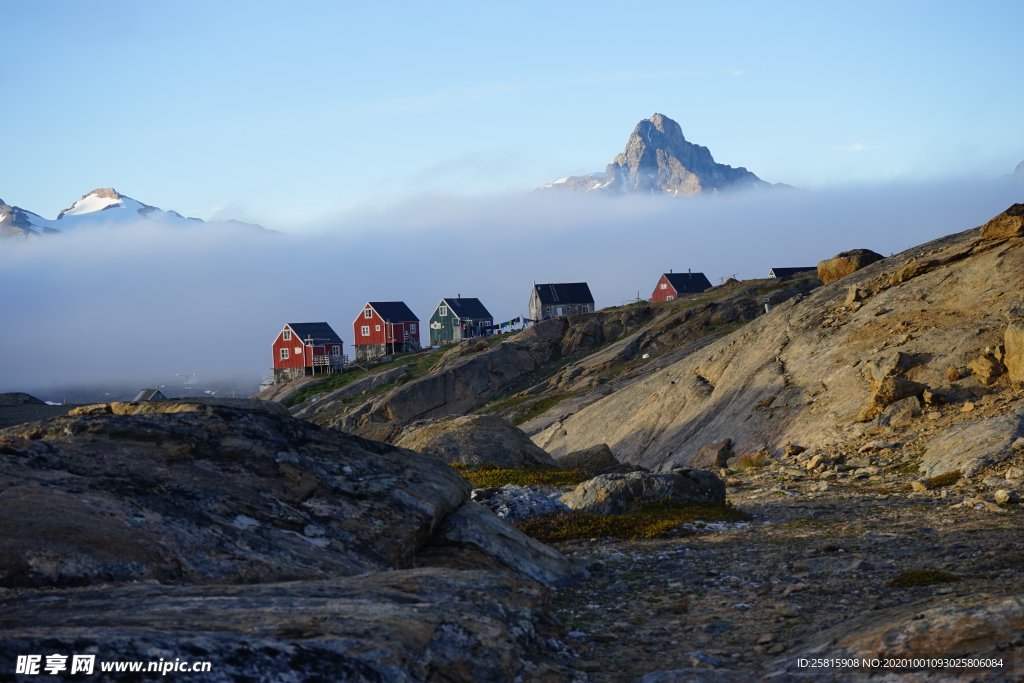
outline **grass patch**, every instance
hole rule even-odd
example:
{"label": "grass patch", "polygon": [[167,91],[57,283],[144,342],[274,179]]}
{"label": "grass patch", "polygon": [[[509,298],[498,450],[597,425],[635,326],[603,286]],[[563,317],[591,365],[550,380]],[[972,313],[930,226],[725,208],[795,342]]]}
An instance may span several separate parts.
{"label": "grass patch", "polygon": [[959,469],[954,471],[921,480],[924,485],[929,489],[943,488],[955,484],[963,477]]}
{"label": "grass patch", "polygon": [[737,470],[747,470],[765,467],[772,462],[771,457],[765,451],[757,451],[742,455],[733,463],[732,467]]}
{"label": "grass patch", "polygon": [[920,570],[909,570],[902,572],[890,581],[889,585],[894,588],[908,588],[946,583],[956,582],[960,580],[957,576],[946,571],[934,569],[922,569]]}
{"label": "grass patch", "polygon": [[675,504],[670,502],[661,501],[640,506],[629,512],[617,515],[600,515],[578,512],[555,513],[518,522],[514,525],[525,533],[544,542],[567,541],[603,537],[626,539],[658,538],[667,535],[683,523],[696,521],[717,522],[733,522],[750,520],[750,516],[729,504]]}
{"label": "grass patch", "polygon": [[399,366],[408,365],[413,379],[427,373],[436,363],[444,350],[432,350],[413,354],[399,354],[394,356],[393,360],[369,366],[365,370],[349,364],[344,372],[331,374],[321,381],[310,384],[300,389],[286,402],[289,407],[301,404],[316,394],[320,394],[339,389],[355,381]]}
{"label": "grass patch", "polygon": [[829,523],[822,520],[808,517],[809,518],[799,518],[786,523],[783,526],[788,529],[823,529],[829,526]]}
{"label": "grass patch", "polygon": [[535,468],[507,468],[489,467],[475,468],[455,463],[452,467],[475,488],[488,488],[508,485],[525,486],[574,486],[592,477],[582,470],[547,467]]}

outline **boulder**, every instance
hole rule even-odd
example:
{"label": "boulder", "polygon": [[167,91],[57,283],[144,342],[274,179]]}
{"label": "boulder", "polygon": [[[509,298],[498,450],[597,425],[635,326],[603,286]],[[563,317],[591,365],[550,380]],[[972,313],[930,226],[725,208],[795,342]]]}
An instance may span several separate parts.
{"label": "boulder", "polygon": [[909,396],[890,405],[878,416],[878,424],[881,426],[894,427],[906,427],[911,425],[922,413],[922,408],[921,401],[915,396]]}
{"label": "boulder", "polygon": [[818,276],[826,285],[842,278],[870,264],[883,259],[883,256],[873,251],[865,249],[857,249],[843,252],[829,259],[821,261],[817,267]]}
{"label": "boulder", "polygon": [[1016,382],[1024,382],[1024,320],[1010,322],[1004,333],[1004,355],[1003,362],[1010,380]]}
{"label": "boulder", "polygon": [[405,429],[396,441],[396,445],[428,455],[436,456],[448,463],[472,466],[490,466],[508,468],[525,468],[555,465],[555,461],[541,448],[532,442],[524,432],[500,417],[488,415],[469,416],[422,421],[414,423]]}
{"label": "boulder", "polygon": [[725,503],[725,486],[723,481],[710,472],[687,468],[679,468],[663,473],[637,472],[601,475],[578,485],[575,489],[562,496],[560,500],[572,510],[596,514],[618,514],[628,510],[635,505],[660,501],[670,501],[676,503]]}
{"label": "boulder", "polygon": [[472,499],[488,508],[500,518],[512,521],[520,521],[534,517],[568,511],[568,509],[559,499],[563,492],[560,488],[549,486],[518,486],[512,484],[499,487],[475,489],[472,493]]}
{"label": "boulder", "polygon": [[866,422],[872,420],[880,414],[889,406],[902,399],[921,396],[927,388],[925,385],[912,381],[903,377],[888,375],[879,380],[872,380],[868,397],[857,421]]}
{"label": "boulder", "polygon": [[978,377],[982,384],[989,385],[996,381],[1003,371],[1003,365],[992,355],[985,354],[977,357],[968,363],[968,367],[974,375]]}
{"label": "boulder", "polygon": [[958,470],[966,476],[971,476],[990,466],[1004,461],[1014,454],[1013,445],[1017,439],[1024,437],[1024,408],[1018,412],[954,425],[929,442],[919,468],[925,477],[932,477]]}
{"label": "boulder", "polygon": [[617,460],[608,445],[603,443],[592,447],[577,451],[555,458],[557,464],[560,468],[581,470],[588,474],[593,476],[610,473],[631,471],[638,468],[634,466],[621,463]]}
{"label": "boulder", "polygon": [[1015,237],[1024,237],[1024,204],[1018,203],[1011,206],[1005,211],[989,220],[981,229],[981,236],[986,239],[1003,239]]}
{"label": "boulder", "polygon": [[729,459],[733,456],[732,441],[731,437],[724,440],[706,445],[700,448],[691,458],[689,462],[690,467],[702,469],[716,469],[726,467]]}

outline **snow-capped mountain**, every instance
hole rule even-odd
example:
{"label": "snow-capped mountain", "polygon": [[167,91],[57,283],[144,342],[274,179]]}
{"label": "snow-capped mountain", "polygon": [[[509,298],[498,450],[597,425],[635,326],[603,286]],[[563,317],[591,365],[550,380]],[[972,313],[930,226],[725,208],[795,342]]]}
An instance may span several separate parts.
{"label": "snow-capped mountain", "polygon": [[611,193],[638,193],[688,196],[737,189],[771,186],[743,167],[736,168],[715,162],[708,148],[694,144],[686,140],[678,123],[663,115],[657,113],[637,124],[623,151],[615,157],[603,173],[567,177],[542,186],[541,190],[596,191]]}
{"label": "snow-capped mountain", "polygon": [[56,219],[50,220],[16,206],[7,205],[0,200],[0,237],[16,237],[29,238],[50,233],[57,233],[76,229],[133,224],[143,220],[175,227],[224,224],[241,225],[263,230],[262,226],[234,221],[216,222],[207,222],[197,218],[185,217],[175,211],[158,209],[121,194],[112,188],[98,188],[84,195],[70,206],[59,213]]}

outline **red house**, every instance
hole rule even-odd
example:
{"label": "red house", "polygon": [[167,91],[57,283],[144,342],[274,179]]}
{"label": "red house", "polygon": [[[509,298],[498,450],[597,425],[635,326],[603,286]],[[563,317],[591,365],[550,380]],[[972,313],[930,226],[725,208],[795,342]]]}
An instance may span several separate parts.
{"label": "red house", "polygon": [[689,294],[700,293],[712,287],[711,283],[703,273],[675,273],[671,271],[662,275],[655,287],[651,300],[655,302],[661,302],[674,300],[682,294]]}
{"label": "red house", "polygon": [[420,350],[419,321],[404,302],[368,302],[354,321],[353,326],[356,358],[362,362],[399,352]]}
{"label": "red house", "polygon": [[287,323],[273,342],[274,376],[276,381],[283,381],[304,376],[343,370],[343,342],[326,322],[313,323]]}

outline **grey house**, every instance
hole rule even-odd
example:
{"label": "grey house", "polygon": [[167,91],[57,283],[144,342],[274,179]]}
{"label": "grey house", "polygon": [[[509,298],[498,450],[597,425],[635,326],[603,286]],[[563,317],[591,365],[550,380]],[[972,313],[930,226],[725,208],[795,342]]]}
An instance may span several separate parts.
{"label": "grey house", "polygon": [[478,298],[464,298],[460,295],[454,298],[448,297],[442,299],[431,316],[429,322],[430,346],[438,346],[488,334],[493,330],[493,317]]}
{"label": "grey house", "polygon": [[535,321],[582,313],[589,313],[595,311],[595,301],[586,282],[578,283],[559,283],[535,284],[531,293],[529,305],[529,317]]}

